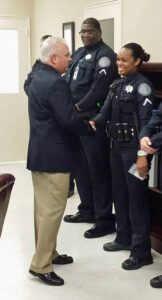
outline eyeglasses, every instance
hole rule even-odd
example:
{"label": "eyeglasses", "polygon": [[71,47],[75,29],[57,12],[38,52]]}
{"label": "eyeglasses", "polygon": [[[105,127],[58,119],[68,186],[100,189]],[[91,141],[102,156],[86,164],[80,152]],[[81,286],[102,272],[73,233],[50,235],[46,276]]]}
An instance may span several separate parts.
{"label": "eyeglasses", "polygon": [[79,34],[83,35],[87,34],[89,35],[93,35],[97,32],[94,30],[90,30],[92,29],[86,30],[82,29],[79,33]]}

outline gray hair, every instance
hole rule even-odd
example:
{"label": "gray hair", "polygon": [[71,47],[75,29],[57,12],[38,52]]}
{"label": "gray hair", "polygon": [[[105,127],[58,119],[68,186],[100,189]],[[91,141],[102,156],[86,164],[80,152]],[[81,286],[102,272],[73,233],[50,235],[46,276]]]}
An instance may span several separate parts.
{"label": "gray hair", "polygon": [[47,63],[51,57],[52,55],[56,54],[57,50],[57,45],[61,43],[65,43],[64,39],[59,37],[50,37],[46,39],[45,39],[43,43],[42,42],[41,51],[41,62],[43,63]]}

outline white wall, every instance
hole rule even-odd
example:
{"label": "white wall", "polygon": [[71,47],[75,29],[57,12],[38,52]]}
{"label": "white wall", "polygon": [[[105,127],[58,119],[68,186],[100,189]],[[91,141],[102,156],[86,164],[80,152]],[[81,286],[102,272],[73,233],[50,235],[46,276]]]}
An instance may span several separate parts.
{"label": "white wall", "polygon": [[[11,101],[4,95],[0,94],[0,141],[1,145],[0,150],[0,162],[12,161],[21,160],[26,160],[26,152],[28,136],[28,128],[27,105],[27,99],[24,93],[22,93],[22,97],[19,98],[14,95]],[[0,16],[29,16],[32,20],[33,14],[33,0],[0,0]]]}
{"label": "white wall", "polygon": [[62,23],[73,21],[75,22],[75,41],[76,47],[80,46],[81,44],[79,33],[81,24],[83,20],[83,6],[84,0],[54,0],[35,0],[35,15],[34,19],[35,37],[35,48],[34,46],[35,51],[34,60],[39,54],[39,41],[41,36],[45,34],[51,34],[54,36],[62,36]]}
{"label": "white wall", "polygon": [[157,62],[162,62],[162,0],[123,0],[122,3],[122,44],[134,41],[140,43],[144,48],[151,56],[150,61]]}
{"label": "white wall", "polygon": [[34,0],[0,0],[0,16],[26,16],[30,18],[30,27],[31,31],[30,33],[32,38],[33,34],[33,29],[34,11]]}
{"label": "white wall", "polygon": [[[121,36],[122,45],[128,42],[133,41],[140,43],[151,56],[151,61],[157,61],[162,62],[162,36],[161,32],[162,26],[162,18],[161,14],[162,8],[162,0],[122,0],[122,38]],[[83,9],[85,5],[90,5],[105,2],[106,0],[60,0],[35,0],[35,37],[34,35],[35,43],[34,59],[39,53],[39,40],[42,35],[48,33],[55,35],[62,35],[62,22],[75,21],[76,31],[75,37],[76,41],[76,47],[80,46],[81,44],[80,38],[78,33],[83,19],[84,10]]]}
{"label": "white wall", "polygon": [[31,16],[33,11],[33,0],[0,0],[0,15],[6,15],[27,16]]}

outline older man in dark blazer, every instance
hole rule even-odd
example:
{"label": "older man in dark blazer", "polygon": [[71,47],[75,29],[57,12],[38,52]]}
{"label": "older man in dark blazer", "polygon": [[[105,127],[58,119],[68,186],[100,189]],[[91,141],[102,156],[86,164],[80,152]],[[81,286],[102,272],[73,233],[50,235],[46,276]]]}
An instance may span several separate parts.
{"label": "older man in dark blazer", "polygon": [[59,255],[56,249],[56,241],[58,232],[65,207],[68,192],[70,171],[76,166],[79,159],[79,139],[76,135],[83,135],[92,134],[93,130],[90,125],[84,122],[77,112],[74,105],[68,85],[61,74],[65,72],[71,59],[68,48],[64,41],[59,38],[49,38],[43,44],[41,48],[41,58],[42,66],[33,78],[28,91],[29,107],[30,133],[28,149],[27,168],[32,171],[32,176],[34,192],[34,209],[35,237],[36,251],[33,257],[29,272],[49,285],[63,285],[65,281],[53,272],[53,264],[65,264],[73,262],[73,258],[66,255]]}

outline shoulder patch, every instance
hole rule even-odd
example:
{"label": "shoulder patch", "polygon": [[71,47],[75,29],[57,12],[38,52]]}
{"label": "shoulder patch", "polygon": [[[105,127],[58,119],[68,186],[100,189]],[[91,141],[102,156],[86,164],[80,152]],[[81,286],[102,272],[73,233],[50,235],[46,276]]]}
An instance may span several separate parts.
{"label": "shoulder patch", "polygon": [[106,56],[104,56],[100,58],[98,62],[98,63],[101,68],[109,67],[111,63],[110,58]]}
{"label": "shoulder patch", "polygon": [[138,93],[143,96],[149,96],[151,93],[151,87],[146,83],[140,83],[138,87]]}

